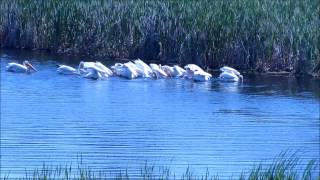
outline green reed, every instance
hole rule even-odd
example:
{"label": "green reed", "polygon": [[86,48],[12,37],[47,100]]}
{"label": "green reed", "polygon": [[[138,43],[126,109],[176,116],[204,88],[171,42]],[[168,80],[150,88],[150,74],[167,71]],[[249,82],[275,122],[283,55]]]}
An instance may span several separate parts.
{"label": "green reed", "polygon": [[[61,166],[51,166],[43,165],[41,168],[30,171],[26,170],[25,175],[14,179],[25,180],[40,180],[61,179],[68,180],[72,179],[83,180],[99,180],[103,179],[122,180],[136,179],[153,180],[169,180],[173,179],[190,180],[217,180],[221,179],[240,180],[313,180],[320,179],[319,166],[315,160],[311,160],[304,168],[301,172],[302,165],[301,162],[295,153],[289,156],[285,153],[280,154],[282,155],[276,157],[272,163],[265,164],[261,163],[255,166],[250,170],[244,171],[238,176],[226,177],[222,177],[218,175],[214,175],[207,169],[205,173],[202,175],[195,174],[190,167],[187,167],[185,172],[181,174],[176,174],[168,167],[156,167],[153,165],[145,164],[141,169],[140,174],[132,175],[128,174],[128,169],[124,170],[120,170],[116,173],[98,171],[94,171],[88,167],[83,163],[82,158],[78,161],[76,167],[71,165]],[[11,179],[10,174],[11,173],[3,174],[0,179],[7,180]]]}
{"label": "green reed", "polygon": [[[169,180],[173,179],[190,180],[217,180],[221,179],[242,180],[312,180],[319,179],[320,176],[315,175],[316,171],[314,161],[310,161],[310,162],[306,167],[303,174],[299,175],[297,172],[296,166],[291,164],[286,160],[276,163],[266,167],[267,166],[260,165],[254,168],[248,172],[240,174],[238,177],[233,176],[231,177],[225,177],[223,178],[218,175],[213,175],[207,170],[205,174],[201,175],[197,175],[192,172],[191,168],[188,167],[185,172],[181,175],[174,174],[169,168],[157,168],[153,166],[147,166],[141,169],[141,173],[137,175],[131,176],[129,175],[127,170],[121,171],[118,173],[96,172],[87,167],[82,167],[74,168],[73,169],[71,165],[67,166],[58,166],[56,167],[43,165],[40,169],[35,169],[34,171],[26,172],[24,176],[19,177],[15,177],[15,179],[24,180],[47,180],[62,179],[67,180],[71,179],[88,180],[99,180],[104,179],[125,180],[133,179],[156,180]],[[11,180],[10,173],[0,178],[4,180]]]}
{"label": "green reed", "polygon": [[320,44],[319,28],[320,24],[319,16],[320,4],[319,0],[286,0],[282,1],[274,0],[234,0],[230,1],[210,0],[161,0],[157,1],[143,0],[81,0],[77,1],[63,0],[1,0],[0,5],[0,39],[1,47],[7,47],[37,49],[45,49],[65,54],[86,55],[97,57],[126,58],[141,58],[145,60],[153,60],[159,63],[196,63],[204,67],[216,68],[222,65],[230,65],[240,69],[264,71],[274,71],[285,70],[297,73],[311,72],[319,62],[320,56],[319,48]]}

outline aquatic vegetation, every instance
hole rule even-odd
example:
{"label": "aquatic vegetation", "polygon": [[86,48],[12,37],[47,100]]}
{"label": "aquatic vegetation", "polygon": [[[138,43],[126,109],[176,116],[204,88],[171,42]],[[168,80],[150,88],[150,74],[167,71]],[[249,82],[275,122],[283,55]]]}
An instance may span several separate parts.
{"label": "aquatic vegetation", "polygon": [[[91,180],[109,179],[120,180],[136,179],[153,180],[167,180],[171,179],[192,180],[215,180],[224,179],[227,177],[221,178],[217,175],[212,175],[207,168],[205,175],[198,175],[194,174],[191,167],[187,167],[185,172],[181,175],[176,174],[171,171],[169,167],[162,167],[158,168],[153,165],[145,164],[145,166],[141,168],[140,174],[134,175],[133,176],[129,174],[127,169],[123,171],[119,170],[119,173],[97,172],[85,166],[81,158],[78,162],[76,169],[70,165],[53,167],[44,165],[39,169],[35,169],[34,171],[26,172],[24,176],[17,179],[26,180],[37,179],[41,180],[50,179],[63,179],[68,180],[68,179]],[[247,172],[243,171],[238,177],[229,177],[229,179],[250,180],[312,180],[320,178],[320,174],[315,174],[319,171],[316,170],[319,166],[314,160],[310,161],[305,167],[303,172],[299,172],[299,159],[293,155],[292,157],[282,156],[277,157],[273,163],[268,165],[259,164]],[[10,173],[0,178],[4,180],[10,179]]]}
{"label": "aquatic vegetation", "polygon": [[320,4],[319,0],[293,0],[279,1],[275,0],[263,1],[240,0],[236,1],[202,0],[198,1],[182,0],[178,1],[166,0],[161,1],[129,0],[83,0],[79,1],[59,0],[44,1],[40,0],[2,0],[0,4],[0,39],[1,47],[6,47],[36,49],[45,49],[66,54],[74,54],[116,58],[141,58],[145,60],[153,60],[160,64],[171,63],[183,64],[194,63],[204,67],[217,68],[223,65],[229,65],[239,69],[253,69],[259,71],[277,71],[284,70],[299,73],[311,72],[316,67],[320,67],[319,36],[320,19],[319,21]]}

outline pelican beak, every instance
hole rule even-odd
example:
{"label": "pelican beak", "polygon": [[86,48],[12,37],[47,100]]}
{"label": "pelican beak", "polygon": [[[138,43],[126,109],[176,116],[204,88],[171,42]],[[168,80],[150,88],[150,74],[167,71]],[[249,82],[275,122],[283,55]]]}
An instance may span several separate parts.
{"label": "pelican beak", "polygon": [[33,67],[35,66],[33,66],[29,63],[27,63],[28,68],[29,67],[36,72],[37,70]]}
{"label": "pelican beak", "polygon": [[239,75],[239,77],[241,80],[242,82],[243,80],[243,75]]}

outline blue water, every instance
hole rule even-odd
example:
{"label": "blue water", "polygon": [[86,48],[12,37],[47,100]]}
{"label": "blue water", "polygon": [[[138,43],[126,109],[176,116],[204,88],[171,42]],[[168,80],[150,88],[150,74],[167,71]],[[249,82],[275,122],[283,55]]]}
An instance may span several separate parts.
{"label": "blue water", "polygon": [[[43,163],[54,165],[76,164],[78,156],[82,156],[84,163],[94,170],[112,172],[128,168],[130,174],[140,173],[140,169],[146,163],[158,166],[167,166],[178,175],[184,172],[189,165],[196,174],[205,172],[207,167],[210,172],[224,176],[231,176],[250,169],[260,162],[270,162],[280,153],[288,150],[297,152],[304,163],[313,158],[319,162],[320,141],[319,123],[320,81],[308,78],[300,79],[276,76],[245,76],[245,80],[242,84],[217,82],[195,83],[187,80],[177,79],[148,80],[144,79],[128,80],[116,77],[101,81],[90,80],[75,76],[64,76],[56,73],[56,63],[68,62],[67,58],[45,55],[28,55],[12,52],[1,51],[1,175],[9,173],[11,178],[24,175],[25,171],[41,167]],[[5,64],[15,60],[21,61],[27,57],[40,72],[32,74],[13,74],[5,71]],[[76,66],[76,61],[69,61],[69,65]]]}

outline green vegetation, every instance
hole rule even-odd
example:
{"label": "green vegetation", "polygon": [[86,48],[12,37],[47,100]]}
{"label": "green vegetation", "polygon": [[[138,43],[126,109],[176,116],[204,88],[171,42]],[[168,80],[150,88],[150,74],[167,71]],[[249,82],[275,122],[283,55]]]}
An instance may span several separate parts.
{"label": "green vegetation", "polygon": [[[62,179],[67,180],[71,179],[88,180],[115,179],[114,180],[140,179],[149,180],[169,180],[173,179],[190,180],[197,180],[195,179],[204,180],[216,180],[221,179],[218,175],[211,175],[207,169],[205,175],[195,175],[189,167],[186,170],[182,175],[178,175],[171,172],[169,168],[156,168],[147,164],[141,169],[141,173],[131,177],[126,170],[117,174],[115,174],[104,172],[94,172],[83,164],[81,159],[78,163],[77,168],[72,168],[72,166],[59,166],[55,167],[43,165],[41,169],[37,169],[32,172],[26,172],[26,175],[17,179],[24,180],[39,180]],[[268,165],[261,165],[256,166],[251,170],[247,172],[243,172],[239,177],[229,177],[229,179],[246,180],[313,180],[320,179],[319,171],[315,170],[320,166],[311,160],[302,172],[298,170],[298,166],[302,166],[294,155],[288,158],[284,156],[276,158],[272,164]],[[10,173],[1,178],[5,180],[10,179]]]}
{"label": "green vegetation", "polygon": [[158,63],[195,63],[205,67],[216,68],[226,64],[244,70],[269,71],[279,71],[283,70],[296,73],[307,73],[320,70],[320,33],[319,29],[320,25],[319,15],[320,11],[320,0],[314,0],[234,0],[230,1],[210,0],[161,0],[155,1],[149,0],[81,0],[77,1],[65,0],[1,0],[0,5],[0,42],[2,47],[37,49],[45,49],[55,52],[67,54],[86,55],[97,57],[126,58],[141,58],[148,61],[152,60]]}

